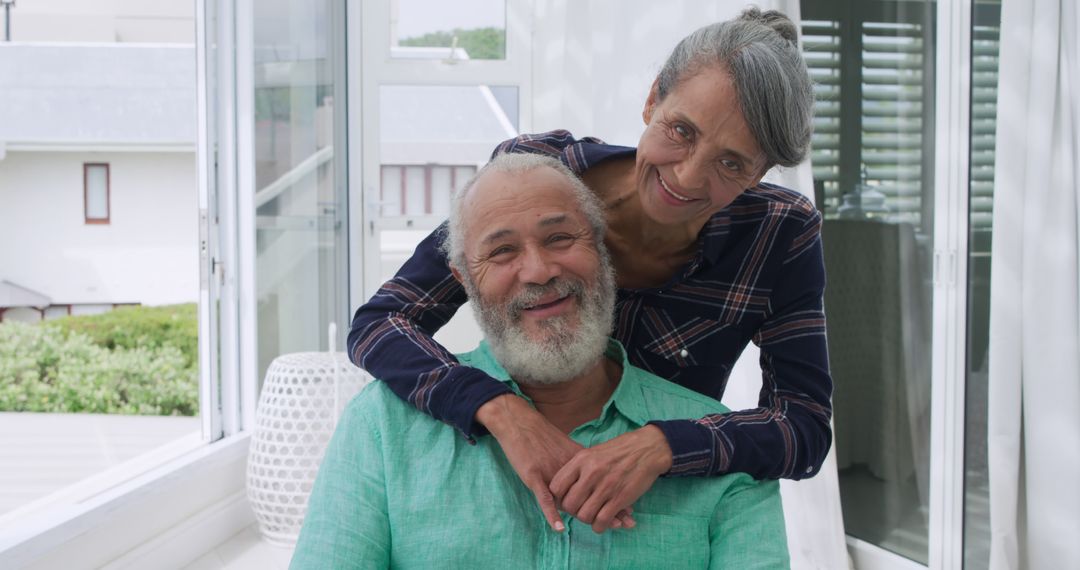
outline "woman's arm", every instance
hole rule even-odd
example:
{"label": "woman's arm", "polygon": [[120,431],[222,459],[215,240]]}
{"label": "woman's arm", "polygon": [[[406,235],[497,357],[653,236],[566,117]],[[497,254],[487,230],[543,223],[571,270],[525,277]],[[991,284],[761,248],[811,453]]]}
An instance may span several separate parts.
{"label": "woman's arm", "polygon": [[[831,378],[829,374],[822,301],[825,281],[820,235],[820,218],[815,211],[805,222],[795,224],[777,261],[781,265],[766,318],[752,340],[761,347],[763,385],[758,408],[709,416],[696,420],[653,421],[644,427],[578,453],[552,479],[552,491],[569,513],[601,530],[612,527],[614,512],[631,507],[659,476],[711,476],[737,472],[747,473],[757,479],[806,478],[818,472],[831,444]],[[653,437],[647,432],[655,425],[664,437]],[[643,459],[664,457],[664,461],[647,461]]]}
{"label": "woman's arm", "polygon": [[831,445],[831,405],[832,383],[829,371],[823,307],[825,276],[820,233],[821,216],[814,212],[788,239],[765,320],[752,339],[761,348],[762,389],[758,408],[708,416],[698,420],[654,422],[664,431],[673,453],[673,465],[669,475],[709,475],[737,472],[747,473],[759,479],[800,479],[812,476],[819,470]]}
{"label": "woman's arm", "polygon": [[467,301],[463,287],[451,274],[445,258],[438,248],[445,231],[445,223],[423,240],[395,277],[383,285],[368,302],[356,311],[348,338],[349,355],[353,362],[387,384],[394,393],[423,412],[451,425],[469,438],[488,433],[476,420],[477,409],[495,396],[512,393],[507,386],[477,369],[461,365],[453,355],[433,339],[432,335],[450,320],[460,306]]}

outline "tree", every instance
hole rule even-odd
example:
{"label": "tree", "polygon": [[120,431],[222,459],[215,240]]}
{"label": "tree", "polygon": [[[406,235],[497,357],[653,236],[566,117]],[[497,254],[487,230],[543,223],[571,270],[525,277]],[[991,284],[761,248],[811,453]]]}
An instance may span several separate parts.
{"label": "tree", "polygon": [[438,31],[411,38],[403,38],[398,41],[400,46],[452,47],[455,36],[457,40],[456,46],[465,50],[470,59],[503,59],[505,55],[505,32],[502,28],[490,27],[485,28],[465,29],[456,28],[450,31]]}

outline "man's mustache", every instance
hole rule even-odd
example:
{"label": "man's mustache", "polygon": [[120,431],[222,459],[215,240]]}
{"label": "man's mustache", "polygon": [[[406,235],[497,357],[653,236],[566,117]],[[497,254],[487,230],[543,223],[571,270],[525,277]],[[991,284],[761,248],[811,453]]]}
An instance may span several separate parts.
{"label": "man's mustache", "polygon": [[515,321],[519,319],[522,311],[536,304],[544,297],[554,295],[560,298],[572,295],[579,300],[584,296],[585,286],[583,282],[556,277],[544,285],[526,284],[523,290],[507,302],[507,311],[510,317]]}

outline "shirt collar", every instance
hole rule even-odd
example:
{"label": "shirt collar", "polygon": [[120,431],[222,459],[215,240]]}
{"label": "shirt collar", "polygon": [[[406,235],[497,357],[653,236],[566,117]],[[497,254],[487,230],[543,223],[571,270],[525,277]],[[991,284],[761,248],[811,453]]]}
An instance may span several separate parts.
{"label": "shirt collar", "polygon": [[[598,419],[592,422],[602,421],[616,411],[639,427],[645,425],[650,418],[641,388],[640,377],[641,371],[630,364],[625,349],[616,339],[609,339],[604,356],[621,364],[622,375],[616,388],[604,406]],[[488,343],[485,339],[474,351],[459,356],[459,360],[464,364],[479,368],[494,378],[505,383],[517,394],[527,399],[518,385],[492,354]]]}

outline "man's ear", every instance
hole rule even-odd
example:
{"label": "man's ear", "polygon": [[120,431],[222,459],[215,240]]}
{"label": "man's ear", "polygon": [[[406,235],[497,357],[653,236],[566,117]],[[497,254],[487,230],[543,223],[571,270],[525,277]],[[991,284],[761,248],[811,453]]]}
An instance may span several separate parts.
{"label": "man's ear", "polygon": [[656,105],[659,101],[658,86],[659,77],[652,84],[643,110],[642,117],[647,126],[650,122]]}
{"label": "man's ear", "polygon": [[455,268],[451,266],[450,269],[453,276],[458,282],[464,284],[463,278],[460,272]]}

